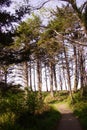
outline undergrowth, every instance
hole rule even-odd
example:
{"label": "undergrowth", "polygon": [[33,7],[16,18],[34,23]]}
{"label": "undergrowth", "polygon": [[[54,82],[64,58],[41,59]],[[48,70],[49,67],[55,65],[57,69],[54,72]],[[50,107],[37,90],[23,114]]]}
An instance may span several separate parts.
{"label": "undergrowth", "polygon": [[78,92],[74,94],[73,93],[74,100],[73,105],[71,100],[72,99],[68,98],[68,102],[71,107],[72,107],[74,113],[79,120],[84,130],[87,130],[87,95],[83,96],[82,98],[80,92],[81,91]]}
{"label": "undergrowth", "polygon": [[26,97],[25,98],[24,92],[19,92],[17,93],[13,92],[11,90],[7,92],[6,92],[4,96],[2,95],[0,95],[0,130],[49,130],[47,129],[53,130],[54,127],[60,118],[60,113],[55,109],[54,109],[43,102],[43,100],[41,101],[39,101],[38,94],[37,92],[28,92],[28,96]]}
{"label": "undergrowth", "polygon": [[57,91],[59,92],[54,92],[54,97],[51,97],[49,92],[48,94],[47,94],[44,100],[44,102],[48,103],[49,105],[49,103],[53,104],[62,102],[67,100],[68,96],[69,96],[68,91]]}

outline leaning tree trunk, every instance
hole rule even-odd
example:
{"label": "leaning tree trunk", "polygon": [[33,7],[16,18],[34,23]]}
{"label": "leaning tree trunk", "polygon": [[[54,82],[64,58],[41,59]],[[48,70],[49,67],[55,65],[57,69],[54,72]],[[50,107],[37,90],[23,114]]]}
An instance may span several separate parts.
{"label": "leaning tree trunk", "polygon": [[[81,7],[80,9],[77,5],[77,4],[76,0],[59,0],[61,1],[65,1],[69,3],[69,5],[70,3],[72,7],[76,13],[77,14],[80,25],[83,30],[86,35],[87,33],[87,21],[86,23],[87,19],[87,2],[84,2]],[[84,13],[83,14],[83,12],[84,12]]]}

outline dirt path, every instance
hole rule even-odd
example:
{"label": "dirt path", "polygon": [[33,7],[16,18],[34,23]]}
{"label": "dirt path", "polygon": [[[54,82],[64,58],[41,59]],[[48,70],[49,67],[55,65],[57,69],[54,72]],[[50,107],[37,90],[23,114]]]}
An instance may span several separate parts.
{"label": "dirt path", "polygon": [[67,104],[63,103],[65,104],[60,104],[58,107],[58,109],[62,115],[62,117],[57,128],[57,130],[82,130],[82,129],[78,120],[73,114],[71,110],[70,109]]}

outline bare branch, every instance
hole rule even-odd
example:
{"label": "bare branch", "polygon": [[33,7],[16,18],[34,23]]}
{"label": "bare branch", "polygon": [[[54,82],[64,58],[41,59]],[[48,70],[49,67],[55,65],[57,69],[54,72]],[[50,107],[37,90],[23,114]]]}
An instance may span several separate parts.
{"label": "bare branch", "polygon": [[72,39],[65,36],[64,36],[55,30],[54,31],[60,38],[70,40],[68,41],[72,42],[72,45],[74,43],[78,45],[87,47],[87,44],[85,44],[81,42],[74,40],[72,40]]}
{"label": "bare branch", "polygon": [[81,11],[82,12],[87,4],[87,1],[85,2],[84,3],[81,7],[80,9]]}
{"label": "bare branch", "polygon": [[33,6],[29,6],[33,9],[31,10],[38,10],[42,8],[45,4],[51,1],[52,0],[48,0],[42,3],[39,3],[41,4],[35,7]]}
{"label": "bare branch", "polygon": [[76,0],[58,0],[61,1],[67,2],[71,4],[76,4]]}

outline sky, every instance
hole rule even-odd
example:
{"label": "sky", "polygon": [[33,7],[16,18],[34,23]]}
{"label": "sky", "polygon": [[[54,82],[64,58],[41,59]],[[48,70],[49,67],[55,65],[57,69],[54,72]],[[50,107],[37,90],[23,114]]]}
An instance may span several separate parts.
{"label": "sky", "polygon": [[[60,0],[48,0],[51,1],[44,6],[48,5],[46,6],[51,7],[49,6],[54,7],[57,5],[61,5],[59,4],[63,3],[63,4],[67,2],[61,2]],[[42,0],[30,0],[30,2],[34,4],[34,5],[38,5],[43,2],[42,1]],[[83,3],[85,3],[83,2],[87,0],[76,0],[77,4],[80,5]],[[45,0],[43,0],[43,1],[47,1]]]}
{"label": "sky", "polygon": [[[56,8],[56,6],[61,6],[61,3],[64,4],[65,2],[61,2],[57,0],[51,0],[49,3],[45,4],[45,6],[44,7],[46,7],[46,8],[52,8],[52,9],[55,9]],[[19,5],[21,5],[22,0],[14,0],[14,3],[12,6],[9,10],[9,11],[13,12],[14,9],[15,8],[19,7]],[[33,6],[37,7],[38,5],[40,5],[43,1],[45,1],[45,0],[30,0],[31,1],[31,5],[33,5]],[[76,0],[77,1],[78,6],[81,6],[82,3],[84,3],[86,0]],[[46,20],[48,20],[46,18],[44,20],[45,23],[48,22]],[[46,15],[46,12],[45,15]],[[44,83],[44,80],[43,80]],[[18,2],[16,3],[16,2]],[[17,3],[18,3],[18,4]]]}
{"label": "sky", "polygon": [[[63,3],[63,4],[67,2],[61,2],[60,0],[48,0],[51,1],[44,6],[46,6],[50,7],[51,5],[52,8],[56,6],[57,5],[61,5],[59,4]],[[38,4],[45,2],[43,1],[48,1],[46,0],[29,0],[31,4],[32,3],[35,5],[40,5]],[[80,5],[86,1],[87,0],[76,0],[77,4]],[[21,0],[19,0],[19,1],[20,1]]]}
{"label": "sky", "polygon": [[[30,4],[35,7],[42,5],[40,4],[46,1],[48,0],[13,0],[12,0],[14,3],[9,10],[12,11],[13,11],[14,8],[18,8],[20,4],[21,6],[22,3],[27,4],[25,3],[27,2],[23,3],[25,2],[23,1],[29,1]],[[49,8],[53,8],[53,9],[57,6],[61,6],[61,4],[65,4],[67,2],[61,2],[61,0],[49,0],[50,2],[47,3],[43,6]],[[78,7],[79,6],[87,0],[76,0],[77,2]]]}
{"label": "sky", "polygon": [[[48,1],[46,0],[12,0],[13,2],[12,6],[7,10],[10,11],[12,13],[14,13],[14,9],[16,9],[20,7],[20,5],[24,4],[25,5],[26,5],[26,1],[30,1],[28,2],[32,5],[30,6],[36,7],[40,6],[43,2]],[[66,4],[66,2],[61,2],[61,0],[49,0],[51,2],[47,2],[44,6],[45,8],[49,10],[52,9],[56,9],[56,6],[60,6],[59,7],[63,4]],[[47,11],[43,12],[43,10],[41,13],[41,10],[39,11],[34,10],[34,13],[39,15],[41,18],[43,22],[44,25],[45,23],[45,26],[48,22],[49,19],[50,21],[50,17],[49,13],[50,15],[49,11]],[[80,5],[86,1],[87,0],[75,0],[77,1],[77,5],[80,6],[82,6]],[[22,20],[25,20],[30,17],[32,16],[30,15],[26,15],[26,17]],[[32,15],[32,12],[31,13]]]}

